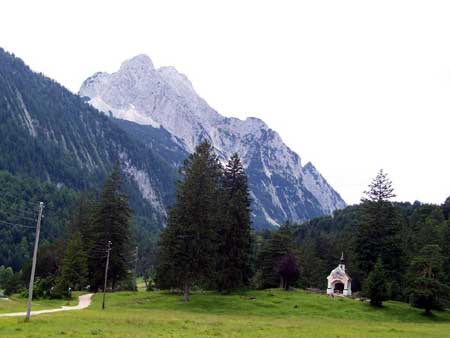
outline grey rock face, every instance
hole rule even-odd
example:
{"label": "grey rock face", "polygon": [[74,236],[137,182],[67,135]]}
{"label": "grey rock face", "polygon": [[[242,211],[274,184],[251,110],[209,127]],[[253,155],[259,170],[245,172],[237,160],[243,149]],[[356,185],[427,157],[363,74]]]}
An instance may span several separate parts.
{"label": "grey rock face", "polygon": [[247,170],[253,201],[254,225],[261,228],[270,225],[277,226],[287,219],[300,222],[317,216],[330,214],[337,209],[344,208],[346,204],[339,195],[326,181],[310,162],[303,167],[299,156],[285,145],[278,133],[269,128],[261,119],[250,117],[245,120],[224,117],[214,110],[197,94],[188,78],[172,67],[155,68],[149,56],[140,55],[124,62],[118,71],[112,74],[104,73],[96,73],[82,84],[79,95],[89,98],[89,102],[98,109],[115,117],[158,128],[163,127],[174,136],[174,140],[188,152],[192,152],[197,144],[205,139],[209,140],[224,161],[235,152],[239,153]]}

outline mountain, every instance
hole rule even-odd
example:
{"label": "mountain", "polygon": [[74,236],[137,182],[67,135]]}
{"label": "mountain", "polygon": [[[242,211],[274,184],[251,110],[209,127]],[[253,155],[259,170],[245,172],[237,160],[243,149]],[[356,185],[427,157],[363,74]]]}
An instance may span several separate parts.
{"label": "mountain", "polygon": [[[45,221],[49,223],[43,226],[44,240],[58,238],[64,229],[67,218],[49,217],[49,212],[58,215],[63,208],[69,209],[74,193],[91,189],[99,190],[105,178],[118,161],[125,176],[125,184],[135,216],[135,222],[140,232],[140,238],[148,237],[164,224],[167,207],[174,199],[174,183],[177,177],[176,164],[186,155],[176,144],[172,135],[160,128],[136,125],[130,122],[126,126],[106,116],[54,81],[41,74],[35,73],[18,58],[0,48],[0,172],[3,184],[0,190],[0,222],[19,223],[21,216],[5,210],[14,205],[19,210],[42,199],[47,204]],[[21,245],[22,239],[29,244],[31,240],[24,229],[0,223],[0,238],[11,238],[11,244]],[[135,130],[145,128],[145,138],[140,139],[137,132],[131,133],[124,129]],[[8,252],[1,253],[0,247],[0,257],[14,257]]]}
{"label": "mountain", "polygon": [[[111,74],[100,72],[85,80],[80,89],[79,95],[86,98],[92,106],[118,119],[132,121],[138,124],[164,129],[172,135],[172,141],[186,152],[192,152],[197,144],[205,139],[209,140],[214,146],[221,159],[225,160],[235,152],[239,153],[247,170],[253,202],[254,225],[258,227],[277,226],[288,219],[299,222],[318,216],[331,214],[334,210],[344,208],[345,203],[338,193],[331,187],[317,169],[310,162],[303,167],[300,157],[282,142],[281,137],[258,118],[250,117],[245,120],[224,117],[212,108],[197,94],[188,78],[172,67],[155,68],[150,58],[145,55],[139,55],[129,60],[125,61],[117,72]],[[135,131],[128,130],[132,135]]]}

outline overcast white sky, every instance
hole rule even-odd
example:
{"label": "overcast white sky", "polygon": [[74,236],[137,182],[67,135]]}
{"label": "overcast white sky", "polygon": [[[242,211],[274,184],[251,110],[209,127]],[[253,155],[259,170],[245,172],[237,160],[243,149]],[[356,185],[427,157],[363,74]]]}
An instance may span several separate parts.
{"label": "overcast white sky", "polygon": [[115,71],[123,60],[141,53],[149,54],[156,66],[172,65],[189,77],[200,95],[214,108],[224,115],[240,117],[255,116],[265,120],[302,159],[304,164],[311,160],[348,203],[358,202],[363,191],[379,169],[384,168],[393,180],[399,200],[442,203],[450,193],[450,1],[229,1],[70,1],[7,1],[0,2],[0,46],[20,57],[35,70],[42,72],[76,92],[82,81],[96,71]]}

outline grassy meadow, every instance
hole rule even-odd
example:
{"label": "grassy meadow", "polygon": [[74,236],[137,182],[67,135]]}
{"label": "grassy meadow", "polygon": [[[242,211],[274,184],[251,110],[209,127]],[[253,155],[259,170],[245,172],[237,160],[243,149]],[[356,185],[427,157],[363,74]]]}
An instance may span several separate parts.
{"label": "grassy meadow", "polygon": [[[107,310],[101,311],[101,294],[95,296],[92,306],[85,310],[41,315],[34,317],[30,323],[26,323],[20,318],[0,318],[0,337],[106,337],[110,338],[129,337],[268,337],[274,338],[283,337],[331,337],[335,338],[354,337],[444,338],[450,336],[450,312],[437,312],[431,317],[424,316],[420,310],[411,308],[406,304],[388,301],[382,309],[373,309],[366,303],[355,300],[340,298],[329,298],[323,295],[313,294],[302,291],[285,292],[280,290],[248,291],[241,294],[225,295],[206,292],[197,292],[192,295],[191,302],[187,304],[182,303],[180,295],[163,292],[120,292],[107,295]],[[0,302],[0,311],[4,312],[5,301]]]}
{"label": "grassy meadow", "polygon": [[[57,308],[63,306],[70,306],[78,304],[78,297],[81,293],[74,292],[72,301],[56,299],[54,300],[45,299],[41,299],[33,301],[32,310],[39,310]],[[5,313],[18,312],[22,312],[26,311],[26,307],[27,299],[18,295],[14,295],[7,299],[0,299],[0,314]]]}

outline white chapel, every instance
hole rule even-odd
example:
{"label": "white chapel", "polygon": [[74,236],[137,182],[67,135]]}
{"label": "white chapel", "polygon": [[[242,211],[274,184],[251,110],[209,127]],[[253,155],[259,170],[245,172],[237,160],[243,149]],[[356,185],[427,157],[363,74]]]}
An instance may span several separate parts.
{"label": "white chapel", "polygon": [[351,287],[351,277],[347,274],[345,266],[344,257],[343,253],[342,253],[339,265],[335,269],[331,271],[330,275],[327,277],[328,283],[327,294],[330,295],[340,294],[344,296],[351,296],[352,292]]}

